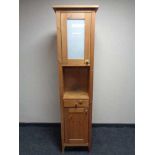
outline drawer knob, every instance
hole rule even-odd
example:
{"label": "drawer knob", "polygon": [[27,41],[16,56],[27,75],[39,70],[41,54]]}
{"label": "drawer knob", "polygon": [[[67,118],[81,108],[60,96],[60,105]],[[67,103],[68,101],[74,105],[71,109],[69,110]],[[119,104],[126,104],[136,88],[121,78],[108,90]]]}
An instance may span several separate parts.
{"label": "drawer knob", "polygon": [[82,103],[81,99],[79,102],[80,106]]}

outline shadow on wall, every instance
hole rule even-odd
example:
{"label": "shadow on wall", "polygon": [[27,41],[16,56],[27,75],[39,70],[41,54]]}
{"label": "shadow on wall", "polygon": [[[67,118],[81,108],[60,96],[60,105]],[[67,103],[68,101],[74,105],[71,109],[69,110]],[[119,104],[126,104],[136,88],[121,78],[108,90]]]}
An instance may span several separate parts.
{"label": "shadow on wall", "polygon": [[[48,94],[53,97],[51,98],[52,102],[52,103],[58,101],[59,97],[58,96],[58,74],[57,57],[57,41],[56,43],[57,39],[56,34],[51,34],[53,35],[49,35],[47,38],[45,46],[46,46],[45,49],[48,53],[47,54],[48,57],[46,59],[49,70],[47,73],[47,75],[50,74],[50,78],[47,80],[49,80],[47,84],[47,85],[51,84],[51,90],[47,92],[52,94]],[[57,105],[59,105],[58,103]],[[53,79],[50,79],[51,78]],[[56,91],[53,91],[54,90]]]}
{"label": "shadow on wall", "polygon": [[51,94],[48,95],[52,96],[51,101],[51,102],[53,106],[52,110],[50,111],[52,112],[49,112],[52,116],[48,118],[58,118],[59,120],[60,116],[59,103],[60,102],[59,97],[59,87],[58,78],[59,80],[58,75],[58,71],[57,56],[57,38],[56,34],[52,34],[54,35],[51,35],[50,40],[51,38],[51,45],[49,50],[51,51],[51,57],[50,55],[52,65],[51,66],[51,70],[53,71],[52,74],[52,78],[50,82],[49,80],[49,84],[51,81],[51,86],[52,84],[51,88],[52,88],[50,92],[54,94],[51,95]]}

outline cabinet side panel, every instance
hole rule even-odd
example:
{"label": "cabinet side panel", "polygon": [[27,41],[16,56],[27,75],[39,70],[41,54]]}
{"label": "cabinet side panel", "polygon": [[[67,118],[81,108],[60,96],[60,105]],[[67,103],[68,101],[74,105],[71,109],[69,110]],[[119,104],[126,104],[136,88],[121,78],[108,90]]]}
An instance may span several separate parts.
{"label": "cabinet side panel", "polygon": [[91,30],[90,39],[91,37],[90,44],[90,52],[91,50],[90,55],[90,73],[89,77],[90,75],[89,86],[89,94],[90,102],[89,117],[89,150],[90,150],[92,143],[92,108],[93,92],[93,76],[94,60],[94,41],[95,25],[95,12],[94,10],[91,14]]}
{"label": "cabinet side panel", "polygon": [[61,38],[61,22],[60,15],[61,15],[60,11],[58,11],[56,12],[57,26],[57,51],[58,67],[59,83],[59,87],[60,101],[60,105],[61,121],[61,137],[62,151],[64,148],[64,125],[63,121],[64,123],[63,119],[64,121],[63,116],[63,102],[62,98],[63,90],[63,75],[61,63],[62,61],[62,52],[61,41],[62,43]]}
{"label": "cabinet side panel", "polygon": [[90,31],[91,25],[91,13],[85,13],[85,20],[86,22],[85,27],[86,25],[85,30],[85,60],[89,60],[90,58],[90,35],[91,29]]}
{"label": "cabinet side panel", "polygon": [[60,18],[61,24],[61,33],[62,37],[61,35],[62,41],[62,63],[66,64],[67,62],[67,39],[66,35],[67,37],[66,28],[67,30],[66,24],[66,20],[67,16],[66,18],[67,14],[63,13],[62,12],[60,17],[61,19]]}
{"label": "cabinet side panel", "polygon": [[56,16],[57,30],[57,55],[58,63],[61,63],[62,59],[61,61],[62,56],[61,47],[61,22],[60,15],[61,15],[59,11],[56,12]]}

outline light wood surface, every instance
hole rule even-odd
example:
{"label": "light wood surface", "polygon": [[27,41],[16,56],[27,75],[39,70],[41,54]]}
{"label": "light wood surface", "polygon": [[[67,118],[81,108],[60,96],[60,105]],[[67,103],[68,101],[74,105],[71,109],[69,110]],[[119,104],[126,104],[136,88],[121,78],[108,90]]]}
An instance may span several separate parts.
{"label": "light wood surface", "polygon": [[[65,147],[76,146],[74,147],[81,146],[87,146],[90,151],[91,146],[92,120],[92,110],[93,88],[93,76],[94,54],[94,42],[95,20],[96,9],[97,10],[99,6],[97,5],[57,5],[52,7],[56,11],[57,27],[57,53],[59,76],[59,83],[60,101],[61,123],[61,146],[62,152]],[[68,59],[67,54],[67,36],[66,38],[67,32],[66,21],[68,18],[75,19],[85,19],[85,47],[84,60]]]}
{"label": "light wood surface", "polygon": [[90,79],[89,80],[89,94],[90,100],[89,113],[90,113],[89,117],[90,115],[89,120],[89,134],[88,132],[89,136],[89,147],[88,145],[89,151],[90,151],[92,143],[92,137],[91,139],[92,131],[92,110],[93,102],[92,104],[93,98],[93,76],[94,70],[93,72],[94,68],[94,43],[95,27],[95,15],[96,15],[95,11],[92,11],[91,22],[91,42],[90,46],[91,44],[90,48],[91,50],[90,54],[91,52],[90,57],[90,62],[91,62],[89,75]]}
{"label": "light wood surface", "polygon": [[82,91],[78,90],[80,91],[68,91],[64,92],[63,100],[64,99],[89,99],[88,92]]}
{"label": "light wood surface", "polygon": [[64,123],[63,107],[63,100],[62,96],[63,92],[63,73],[61,63],[62,54],[60,53],[62,53],[61,50],[61,35],[60,26],[61,28],[60,21],[60,11],[58,11],[57,10],[56,15],[57,21],[56,19],[57,27],[57,53],[58,67],[59,83],[59,87],[60,101],[60,105],[61,121],[61,148],[63,152],[64,148],[64,125],[63,121]]}
{"label": "light wood surface", "polygon": [[89,100],[87,99],[64,99],[64,107],[69,107],[67,108],[72,107],[78,108],[83,107],[87,107],[88,109],[89,105]]}
{"label": "light wood surface", "polygon": [[74,144],[78,143],[79,144],[87,143],[88,141],[88,109],[86,108],[66,108],[64,109],[65,113],[65,143]]}
{"label": "light wood surface", "polygon": [[89,85],[89,68],[87,67],[63,67],[63,77],[64,89],[65,93],[67,91],[75,91],[77,95],[80,96],[77,93],[79,91],[83,91],[88,93]]}

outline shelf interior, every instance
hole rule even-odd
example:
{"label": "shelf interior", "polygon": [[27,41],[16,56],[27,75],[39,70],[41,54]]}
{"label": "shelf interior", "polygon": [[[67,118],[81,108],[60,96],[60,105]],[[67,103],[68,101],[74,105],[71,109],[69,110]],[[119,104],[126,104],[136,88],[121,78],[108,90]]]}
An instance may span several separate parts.
{"label": "shelf interior", "polygon": [[63,76],[64,88],[64,92],[63,99],[89,99],[88,91],[89,87],[89,67],[63,67]]}
{"label": "shelf interior", "polygon": [[89,99],[89,96],[87,92],[83,91],[68,91],[64,92],[64,94],[63,99]]}

